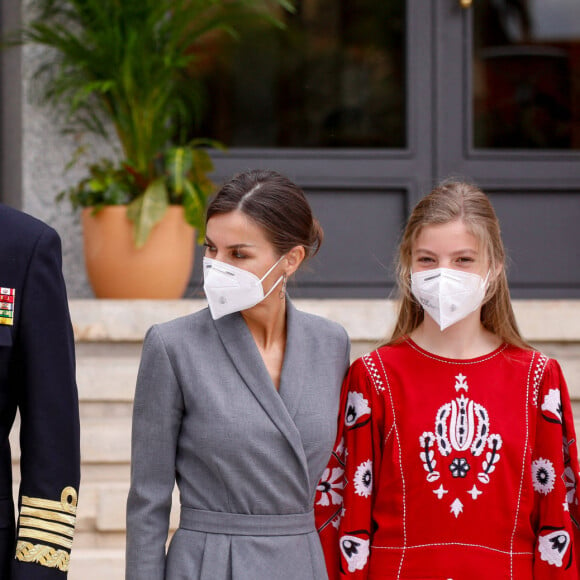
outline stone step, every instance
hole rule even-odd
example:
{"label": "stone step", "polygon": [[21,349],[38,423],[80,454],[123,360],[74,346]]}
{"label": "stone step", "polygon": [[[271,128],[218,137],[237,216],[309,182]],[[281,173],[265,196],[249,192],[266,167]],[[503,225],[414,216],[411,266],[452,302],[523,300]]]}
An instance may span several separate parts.
{"label": "stone step", "polygon": [[125,549],[73,549],[68,577],[71,580],[124,580],[125,574]]}
{"label": "stone step", "polygon": [[83,463],[129,463],[131,452],[131,417],[114,417],[104,418],[84,418],[81,427],[81,455]]}
{"label": "stone step", "polygon": [[95,402],[99,401],[114,402],[132,402],[134,393],[141,351],[140,345],[126,344],[111,345],[105,344],[81,344],[76,346],[77,352],[77,380],[80,402]]}
{"label": "stone step", "polygon": [[[131,443],[131,416],[122,416],[120,417],[85,417],[81,422],[81,456],[83,464],[112,463],[130,463]],[[19,429],[19,424],[17,420],[10,436],[10,442],[12,450],[13,462],[17,465],[20,454],[18,437]]]}

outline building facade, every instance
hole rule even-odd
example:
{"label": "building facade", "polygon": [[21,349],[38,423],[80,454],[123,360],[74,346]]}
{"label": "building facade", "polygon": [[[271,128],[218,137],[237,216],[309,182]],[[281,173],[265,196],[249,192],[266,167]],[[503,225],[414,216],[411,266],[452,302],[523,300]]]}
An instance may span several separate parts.
{"label": "building facade", "polygon": [[[506,0],[395,0],[379,3],[368,0],[299,0],[294,14],[285,14],[286,30],[249,35],[228,52],[228,60],[214,58],[206,76],[208,95],[203,124],[197,131],[225,142],[229,150],[215,154],[217,184],[237,171],[252,167],[276,168],[303,185],[326,232],[325,246],[308,271],[300,277],[293,293],[302,297],[388,297],[394,285],[392,263],[401,228],[412,206],[438,181],[451,175],[472,180],[490,195],[500,219],[510,259],[509,279],[516,298],[580,298],[580,247],[580,49],[580,5],[574,0],[510,2]],[[67,206],[54,204],[55,194],[80,177],[81,167],[66,174],[62,171],[78,143],[59,134],[52,115],[34,103],[34,85],[29,79],[39,53],[30,48],[1,54],[0,84],[1,138],[0,167],[0,198],[53,223],[64,236],[65,272],[72,297],[91,297],[84,273],[80,227]],[[0,0],[3,31],[15,28],[24,11],[24,2]],[[187,296],[200,297],[201,259],[197,262]]]}

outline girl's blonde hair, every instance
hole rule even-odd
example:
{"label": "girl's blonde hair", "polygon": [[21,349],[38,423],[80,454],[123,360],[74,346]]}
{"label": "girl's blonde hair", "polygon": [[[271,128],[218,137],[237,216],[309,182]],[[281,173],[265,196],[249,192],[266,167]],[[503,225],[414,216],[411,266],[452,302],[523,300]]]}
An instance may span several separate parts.
{"label": "girl's blonde hair", "polygon": [[500,231],[499,221],[487,196],[475,185],[461,181],[445,180],[418,203],[409,218],[400,243],[397,267],[398,286],[401,300],[397,322],[388,344],[396,343],[417,328],[423,319],[424,313],[422,308],[411,293],[411,262],[413,245],[423,227],[431,225],[440,225],[459,220],[465,224],[469,232],[477,238],[481,248],[489,261],[490,279],[481,313],[481,321],[484,327],[498,336],[505,342],[528,349],[531,348],[522,337],[517,326],[511,303],[505,267],[506,257]]}

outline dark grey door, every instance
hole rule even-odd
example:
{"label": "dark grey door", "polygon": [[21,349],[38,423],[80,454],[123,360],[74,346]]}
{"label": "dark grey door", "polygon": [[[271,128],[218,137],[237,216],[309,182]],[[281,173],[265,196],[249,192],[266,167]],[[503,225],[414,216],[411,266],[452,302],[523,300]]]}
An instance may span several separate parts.
{"label": "dark grey door", "polygon": [[[433,37],[432,16],[424,0],[394,0],[386,3],[373,0],[309,1],[297,2],[297,13],[288,19],[283,41],[272,43],[272,38],[255,36],[259,45],[241,43],[232,67],[240,72],[229,81],[214,80],[209,84],[226,106],[214,103],[213,132],[232,145],[226,153],[216,155],[217,182],[241,170],[253,167],[273,168],[286,174],[303,186],[326,233],[322,250],[299,275],[290,290],[294,297],[387,297],[393,287],[392,261],[402,226],[409,209],[432,184],[433,125],[431,96],[433,91],[432,50]],[[200,259],[189,294],[201,293]]]}
{"label": "dark grey door", "polygon": [[[322,253],[298,279],[293,295],[319,297],[387,297],[393,286],[392,262],[401,228],[412,205],[439,180],[453,175],[473,180],[489,193],[499,215],[510,258],[509,277],[515,297],[580,297],[580,275],[580,4],[573,0],[515,2],[508,0],[413,0],[378,3],[371,0],[301,2],[289,29],[296,42],[273,51],[247,46],[237,58],[246,89],[224,91],[235,104],[228,108],[229,137],[234,147],[217,159],[218,181],[246,167],[271,167],[286,173],[303,185],[327,234]],[[273,59],[283,63],[288,52],[295,55],[276,89],[272,88]],[[199,268],[190,292],[200,291]],[[372,94],[388,107],[373,109]],[[383,30],[383,42],[375,38],[377,26]],[[397,89],[404,106],[395,107]]]}
{"label": "dark grey door", "polygon": [[506,0],[473,0],[463,9],[458,1],[438,0],[434,21],[436,56],[436,129],[435,164],[437,176],[467,175],[490,194],[499,217],[510,260],[508,272],[513,295],[517,297],[580,297],[580,3],[575,0],[529,0],[518,2]]}

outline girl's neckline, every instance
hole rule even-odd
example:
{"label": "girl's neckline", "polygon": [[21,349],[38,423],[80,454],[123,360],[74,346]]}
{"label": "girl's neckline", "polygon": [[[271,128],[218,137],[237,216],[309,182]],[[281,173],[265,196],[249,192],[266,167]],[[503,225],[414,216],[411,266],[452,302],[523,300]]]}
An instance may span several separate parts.
{"label": "girl's neckline", "polygon": [[509,344],[504,342],[496,348],[488,353],[486,353],[476,357],[464,358],[454,358],[442,356],[428,351],[419,346],[415,341],[408,336],[406,336],[404,340],[412,348],[424,356],[438,361],[457,364],[471,364],[485,361],[495,357],[507,348]]}

